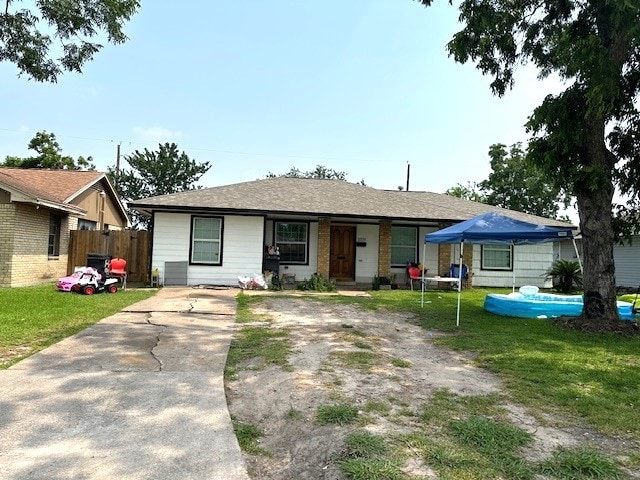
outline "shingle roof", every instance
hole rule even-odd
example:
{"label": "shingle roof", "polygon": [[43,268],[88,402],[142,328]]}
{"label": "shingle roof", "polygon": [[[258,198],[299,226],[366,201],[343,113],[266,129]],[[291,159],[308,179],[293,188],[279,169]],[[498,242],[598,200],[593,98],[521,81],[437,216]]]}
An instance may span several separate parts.
{"label": "shingle roof", "polygon": [[4,184],[33,197],[57,203],[66,203],[75,196],[85,190],[87,186],[96,182],[104,177],[104,173],[93,171],[59,170],[7,168],[0,168],[0,184]]}
{"label": "shingle roof", "polygon": [[379,219],[390,219],[424,221],[462,221],[490,210],[497,211],[520,220],[553,226],[571,226],[566,223],[470,201],[439,193],[411,191],[381,190],[340,180],[278,177],[146,198],[129,203],[130,207],[141,211],[164,210],[182,211],[197,210],[207,210],[234,213],[267,213]]}

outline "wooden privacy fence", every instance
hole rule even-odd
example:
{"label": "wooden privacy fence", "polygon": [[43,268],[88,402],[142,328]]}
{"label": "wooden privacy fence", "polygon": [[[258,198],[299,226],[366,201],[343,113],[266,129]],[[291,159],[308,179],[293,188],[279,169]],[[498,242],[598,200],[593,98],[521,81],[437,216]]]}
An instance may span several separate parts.
{"label": "wooden privacy fence", "polygon": [[72,230],[70,234],[67,271],[70,275],[76,266],[87,266],[87,255],[92,254],[102,254],[125,259],[127,263],[127,280],[134,282],[149,282],[149,276],[151,253],[151,233],[147,231],[110,231],[106,233],[102,231],[80,230]]}

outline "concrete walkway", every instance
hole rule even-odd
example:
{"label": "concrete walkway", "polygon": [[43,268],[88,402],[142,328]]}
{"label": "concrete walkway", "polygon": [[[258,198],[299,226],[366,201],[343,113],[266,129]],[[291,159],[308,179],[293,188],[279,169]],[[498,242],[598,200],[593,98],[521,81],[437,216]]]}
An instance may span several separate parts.
{"label": "concrete walkway", "polygon": [[219,479],[249,479],[230,421],[223,384],[223,370],[235,322],[235,290],[214,290],[183,288],[163,288],[156,296],[135,305],[0,372],[0,479]]}

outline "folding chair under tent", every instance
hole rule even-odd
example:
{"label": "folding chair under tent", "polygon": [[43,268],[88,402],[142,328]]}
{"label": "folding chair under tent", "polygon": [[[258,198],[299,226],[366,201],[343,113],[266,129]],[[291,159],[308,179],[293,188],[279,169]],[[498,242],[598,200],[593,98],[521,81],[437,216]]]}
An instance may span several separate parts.
{"label": "folding chair under tent", "polygon": [[[459,243],[460,247],[458,288],[456,326],[460,325],[460,310],[462,279],[463,249],[465,243],[515,245],[542,243],[572,239],[574,248],[578,254],[571,226],[563,227],[553,227],[526,222],[509,217],[494,211],[489,211],[470,219],[435,232],[425,235],[423,258],[426,256],[426,243]],[[424,305],[424,285],[422,291],[422,305]],[[515,289],[515,267],[513,283]]]}

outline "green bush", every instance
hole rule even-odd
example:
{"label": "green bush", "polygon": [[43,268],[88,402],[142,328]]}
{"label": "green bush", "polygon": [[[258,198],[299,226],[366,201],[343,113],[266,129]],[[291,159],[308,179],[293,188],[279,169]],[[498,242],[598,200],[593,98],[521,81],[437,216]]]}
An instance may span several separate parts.
{"label": "green bush", "polygon": [[553,280],[554,285],[554,289],[562,293],[568,294],[582,289],[583,283],[583,279],[581,269],[579,263],[560,259],[555,261],[552,265],[546,272],[545,278],[549,280]]}
{"label": "green bush", "polygon": [[331,292],[335,290],[335,286],[334,282],[325,279],[319,275],[315,274],[310,278],[302,281],[297,284],[297,289],[306,291],[327,292]]}

